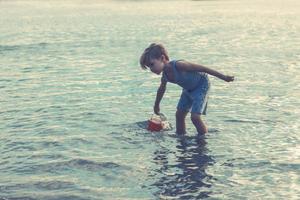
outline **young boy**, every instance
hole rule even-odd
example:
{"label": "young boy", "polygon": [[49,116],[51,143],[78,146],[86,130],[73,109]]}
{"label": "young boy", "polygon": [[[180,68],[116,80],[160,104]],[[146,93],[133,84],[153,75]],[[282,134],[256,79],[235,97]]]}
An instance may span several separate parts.
{"label": "young boy", "polygon": [[177,84],[183,88],[181,96],[177,106],[176,119],[176,134],[186,134],[185,118],[191,108],[191,119],[199,134],[203,134],[207,133],[207,128],[201,119],[201,115],[206,114],[207,100],[207,95],[210,85],[210,83],[207,74],[217,77],[225,81],[230,82],[234,80],[233,76],[224,75],[212,69],[210,69],[201,65],[195,64],[182,60],[177,60],[169,61],[169,57],[165,48],[160,44],[153,43],[147,48],[146,48],[140,58],[140,64],[143,69],[149,68],[152,72],[158,75],[162,73],[161,83],[158,89],[154,107],[154,113],[159,114],[160,110],[159,104],[165,92],[166,88],[167,82]]}

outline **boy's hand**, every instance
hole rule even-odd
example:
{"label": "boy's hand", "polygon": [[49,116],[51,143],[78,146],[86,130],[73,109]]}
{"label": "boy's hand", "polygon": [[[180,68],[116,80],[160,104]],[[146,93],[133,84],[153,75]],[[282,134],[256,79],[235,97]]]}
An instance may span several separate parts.
{"label": "boy's hand", "polygon": [[226,74],[223,80],[227,82],[231,82],[234,81],[234,76],[228,76]]}
{"label": "boy's hand", "polygon": [[155,105],[154,108],[154,113],[158,115],[159,115],[160,110],[159,105]]}

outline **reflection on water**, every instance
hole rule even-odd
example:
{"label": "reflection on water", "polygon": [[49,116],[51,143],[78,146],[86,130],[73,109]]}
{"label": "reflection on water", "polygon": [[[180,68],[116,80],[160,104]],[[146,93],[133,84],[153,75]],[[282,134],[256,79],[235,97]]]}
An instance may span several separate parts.
{"label": "reflection on water", "polygon": [[211,184],[209,183],[213,176],[206,173],[207,166],[215,164],[213,158],[207,154],[208,150],[207,150],[205,138],[179,136],[177,140],[178,142],[175,153],[164,147],[157,149],[154,153],[153,160],[160,168],[156,171],[162,175],[152,186],[156,187],[159,190],[155,192],[155,196],[162,198],[175,197],[182,199],[197,199],[209,197]]}

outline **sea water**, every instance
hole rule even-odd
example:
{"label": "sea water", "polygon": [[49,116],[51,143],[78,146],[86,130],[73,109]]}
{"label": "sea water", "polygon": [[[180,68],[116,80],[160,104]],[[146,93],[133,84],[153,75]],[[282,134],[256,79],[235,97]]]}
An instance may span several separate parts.
{"label": "sea water", "polygon": [[[0,1],[0,195],[0,199],[189,199],[300,199],[300,139],[299,135],[300,101],[300,38],[300,4],[298,0],[252,1],[97,1],[70,0],[66,1],[11,1]],[[207,115],[203,118],[209,128],[209,135],[199,139],[188,115],[187,120],[187,135],[183,137],[177,136],[174,130],[157,133],[147,132],[145,122],[151,116],[157,88],[161,77],[139,68],[139,56],[151,42],[163,43],[168,50],[171,59],[183,59],[207,66],[226,74],[236,76],[232,84],[210,76],[211,84]],[[174,127],[176,106],[181,90],[177,85],[168,84],[166,93],[161,103],[161,110]]]}

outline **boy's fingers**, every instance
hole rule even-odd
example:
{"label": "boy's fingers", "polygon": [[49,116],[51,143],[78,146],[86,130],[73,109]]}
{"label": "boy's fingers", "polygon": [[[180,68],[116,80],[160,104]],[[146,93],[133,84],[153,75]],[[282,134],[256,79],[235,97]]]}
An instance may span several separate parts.
{"label": "boy's fingers", "polygon": [[234,81],[234,76],[228,76],[228,82],[233,81]]}

